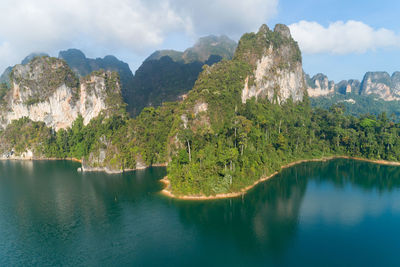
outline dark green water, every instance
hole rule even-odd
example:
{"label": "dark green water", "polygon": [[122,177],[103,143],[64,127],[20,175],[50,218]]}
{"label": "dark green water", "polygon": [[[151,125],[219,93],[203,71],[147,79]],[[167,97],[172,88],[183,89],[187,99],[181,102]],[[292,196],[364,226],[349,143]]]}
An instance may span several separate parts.
{"label": "dark green water", "polygon": [[349,160],[335,160],[323,163],[306,163],[283,171],[280,175],[258,186],[242,199],[196,202],[170,200],[158,194],[162,186],[158,181],[165,173],[165,169],[157,168],[120,175],[108,175],[101,173],[77,173],[79,164],[65,161],[35,162],[0,161],[0,266],[57,266],[61,265],[78,266],[202,266],[232,265],[240,266],[400,266],[400,168],[384,166]]}

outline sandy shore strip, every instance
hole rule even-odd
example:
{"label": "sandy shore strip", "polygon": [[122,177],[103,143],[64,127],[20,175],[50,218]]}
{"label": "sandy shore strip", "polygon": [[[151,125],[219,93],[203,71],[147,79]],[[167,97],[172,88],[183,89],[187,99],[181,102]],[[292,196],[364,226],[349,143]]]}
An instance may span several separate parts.
{"label": "sandy shore strip", "polygon": [[[167,175],[159,181],[164,184],[164,188],[161,192],[162,195],[175,199],[184,200],[213,200],[220,199],[235,198],[240,197],[246,194],[250,190],[259,184],[277,175],[281,171],[277,171],[266,177],[263,177],[256,181],[252,184],[244,188],[237,192],[227,193],[214,195],[210,196],[200,195],[181,195],[183,196],[173,194],[170,189],[170,182]],[[295,165],[307,162],[318,162],[331,160],[336,159],[350,159],[367,162],[384,165],[395,166],[400,166],[400,162],[387,161],[383,160],[373,160],[355,157],[345,156],[333,156],[331,157],[326,157],[317,159],[301,160],[290,163],[281,167],[281,170],[287,168],[291,167]]]}

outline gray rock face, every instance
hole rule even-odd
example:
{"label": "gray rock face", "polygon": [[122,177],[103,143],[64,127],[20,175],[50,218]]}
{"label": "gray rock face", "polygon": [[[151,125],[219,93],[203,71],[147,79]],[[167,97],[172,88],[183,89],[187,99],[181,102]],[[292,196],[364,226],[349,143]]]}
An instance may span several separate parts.
{"label": "gray rock face", "polygon": [[341,94],[375,95],[380,98],[386,101],[400,100],[400,72],[396,72],[391,76],[386,72],[367,72],[362,81],[354,80],[342,81],[336,84],[332,81],[329,81],[327,77],[322,74],[318,74],[311,78],[307,75],[304,76],[307,84],[307,90],[310,97],[328,96],[336,93]]}
{"label": "gray rock face", "polygon": [[86,77],[79,80],[63,60],[47,57],[40,57],[34,59],[26,65],[19,65],[15,66],[11,74],[11,89],[4,98],[6,99],[0,110],[0,128],[5,128],[11,121],[26,117],[34,121],[40,121],[45,122],[47,126],[54,128],[55,130],[70,127],[78,116],[82,116],[85,124],[101,113],[120,105],[122,101],[113,104],[111,108],[108,99],[121,99],[120,85],[117,78],[112,89],[106,81],[114,78],[112,72],[99,72]]}
{"label": "gray rock face", "polygon": [[257,51],[263,50],[263,53],[259,55],[256,54],[250,55],[243,49],[243,54],[238,57],[248,57],[254,60],[246,60],[253,64],[255,68],[252,75],[246,78],[244,87],[242,93],[242,102],[244,103],[249,99],[253,97],[260,98],[267,98],[272,102],[282,103],[291,98],[295,102],[302,101],[305,91],[305,87],[304,76],[302,68],[301,55],[297,44],[291,37],[289,28],[284,25],[278,24],[272,33],[266,25],[261,26],[259,31],[255,36],[256,42],[255,46],[262,43],[263,47],[255,47]]}
{"label": "gray rock face", "polygon": [[[10,66],[5,69],[3,73],[0,77],[0,83],[5,83],[8,85],[10,85],[10,78],[9,76],[12,71],[13,67]],[[44,53],[31,53],[22,60],[21,63],[22,65],[26,65],[36,57],[48,56],[48,54]]]}
{"label": "gray rock face", "polygon": [[132,82],[134,75],[130,69],[128,64],[118,59],[114,56],[109,55],[102,58],[98,58],[94,59],[90,58],[87,58],[83,52],[77,49],[70,49],[59,52],[59,58],[65,60],[74,73],[81,77],[88,75],[94,71],[103,70],[107,71],[118,72],[120,79],[122,96],[124,100],[128,105],[128,111],[133,109],[132,104],[132,99],[134,99],[134,90]]}
{"label": "gray rock face", "polygon": [[289,27],[285,26],[287,25],[281,24],[276,24],[275,29],[274,27],[274,32],[276,32],[280,34],[284,37],[289,39],[290,37],[291,39],[291,35]]}
{"label": "gray rock face", "polygon": [[400,72],[394,72],[391,77],[392,91],[392,93],[396,95],[400,95]]}
{"label": "gray rock face", "polygon": [[361,84],[359,80],[349,80],[347,81],[343,80],[337,84],[335,88],[336,92],[340,93],[341,94],[348,94],[352,93],[355,94],[359,94]]}
{"label": "gray rock face", "polygon": [[[388,101],[395,100],[400,100],[400,95],[396,94],[397,90],[393,88],[400,86],[397,84],[393,85],[392,81],[392,77],[386,72],[367,72],[365,75],[363,80],[361,84],[360,94],[366,95],[370,95],[372,94],[376,95],[381,98]],[[398,74],[393,74],[394,80],[398,79]]]}
{"label": "gray rock face", "polygon": [[305,75],[305,79],[307,84],[307,91],[309,96],[312,97],[325,96],[334,93],[335,89],[335,84],[333,81],[329,81],[327,76],[321,73],[314,75],[311,79],[309,75]]}

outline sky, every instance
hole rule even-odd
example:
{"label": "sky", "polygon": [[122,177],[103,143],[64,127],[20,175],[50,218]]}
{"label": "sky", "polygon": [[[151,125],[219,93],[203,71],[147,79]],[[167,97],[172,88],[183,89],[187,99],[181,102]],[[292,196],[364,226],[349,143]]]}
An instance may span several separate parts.
{"label": "sky", "polygon": [[284,23],[290,27],[293,38],[298,42],[303,54],[303,69],[311,76],[318,73],[324,73],[332,80],[357,79],[361,80],[366,71],[386,71],[390,73],[399,70],[400,46],[400,1],[390,0],[371,1],[367,0],[245,0],[105,0],[1,0],[0,31],[0,72],[8,66],[17,64],[27,55],[33,52],[45,52],[56,57],[59,51],[71,48],[81,49],[89,58],[101,57],[111,54],[128,63],[133,72],[138,68],[145,58],[157,49],[169,49],[182,50],[193,45],[199,37],[211,34],[219,35],[224,34],[237,41],[243,33],[256,31],[264,23],[273,28],[276,23]]}

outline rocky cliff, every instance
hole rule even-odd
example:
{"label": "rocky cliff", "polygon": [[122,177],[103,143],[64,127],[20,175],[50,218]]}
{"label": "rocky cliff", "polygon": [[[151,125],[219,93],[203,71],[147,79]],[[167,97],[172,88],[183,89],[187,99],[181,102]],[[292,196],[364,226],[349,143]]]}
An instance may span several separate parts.
{"label": "rocky cliff", "polygon": [[70,49],[59,52],[59,58],[65,60],[71,69],[80,77],[86,76],[95,71],[103,70],[107,71],[116,72],[119,74],[121,85],[121,91],[124,101],[128,104],[127,108],[130,112],[134,107],[132,106],[133,90],[134,92],[132,81],[134,77],[132,72],[128,64],[111,55],[106,56],[103,58],[95,58],[97,59],[87,58],[83,52],[77,49]]}
{"label": "rocky cliff", "polygon": [[359,94],[361,86],[361,84],[359,80],[354,80],[353,79],[346,81],[344,80],[335,85],[335,91],[339,93],[344,95],[349,94]]}
{"label": "rocky cliff", "polygon": [[353,94],[368,96],[371,95],[387,101],[400,100],[400,72],[394,72],[391,77],[387,72],[367,72],[361,82],[357,80],[343,80],[336,84],[332,81],[329,81],[326,75],[322,74],[317,74],[311,78],[306,74],[307,90],[310,97],[332,96],[335,93],[344,95]]}
{"label": "rocky cliff", "polygon": [[48,126],[56,130],[69,127],[80,116],[82,116],[85,124],[101,113],[110,113],[122,106],[121,91],[118,75],[115,73],[100,71],[78,79],[68,66],[65,61],[55,58],[45,56],[35,58],[26,65],[16,65],[13,69],[10,75],[10,80],[11,86],[9,90],[3,98],[0,114],[0,127],[4,128],[14,120],[26,117],[34,121],[42,121]]}
{"label": "rocky cliff", "polygon": [[206,139],[208,135],[212,136],[221,133],[227,125],[239,125],[244,128],[248,127],[247,122],[243,117],[237,117],[238,109],[242,108],[250,101],[267,101],[277,104],[282,104],[291,99],[296,103],[302,101],[306,92],[301,55],[298,45],[292,38],[288,27],[278,24],[272,32],[266,25],[262,25],[257,33],[247,33],[242,36],[239,42],[238,47],[232,60],[220,62],[211,66],[204,67],[193,89],[188,93],[187,97],[181,104],[177,113],[179,117],[174,126],[179,128],[171,131],[172,136],[169,140],[169,150],[172,155],[185,146],[190,151],[188,140],[192,134],[202,136]]}
{"label": "rocky cliff", "polygon": [[361,84],[360,94],[367,95],[372,95],[370,94],[376,95],[381,98],[387,101],[396,100],[400,100],[400,96],[397,88],[400,87],[398,76],[400,76],[396,73],[393,74],[392,77],[386,72],[367,72],[365,75],[363,80]]}
{"label": "rocky cliff", "polygon": [[305,91],[305,85],[302,64],[301,53],[297,44],[292,38],[288,27],[281,24],[277,24],[272,32],[266,25],[262,26],[257,33],[245,34],[240,40],[235,58],[249,62],[254,68],[252,74],[246,77],[244,87],[242,93],[242,102],[245,103],[248,99],[253,98],[266,97],[272,102],[282,103],[291,97],[295,101],[302,101]]}
{"label": "rocky cliff", "polygon": [[333,81],[329,81],[327,76],[321,73],[319,73],[311,78],[308,74],[305,75],[305,79],[307,84],[307,88],[308,94],[311,97],[323,96],[328,95],[334,93],[335,89],[335,84]]}
{"label": "rocky cliff", "polygon": [[[8,85],[10,85],[10,74],[13,68],[13,67],[10,66],[6,68],[0,77],[0,83],[5,83]],[[27,64],[33,59],[36,57],[44,56],[48,56],[48,54],[44,53],[31,53],[22,60],[20,64],[22,65],[26,65]]]}

